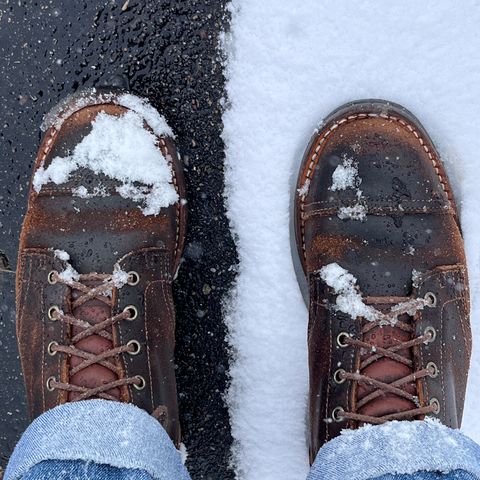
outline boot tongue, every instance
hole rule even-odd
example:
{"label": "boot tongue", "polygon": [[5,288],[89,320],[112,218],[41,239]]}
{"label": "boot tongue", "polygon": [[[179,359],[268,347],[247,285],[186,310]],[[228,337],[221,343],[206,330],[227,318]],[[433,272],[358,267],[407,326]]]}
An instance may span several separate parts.
{"label": "boot tongue", "polygon": [[[363,340],[373,346],[371,350],[367,351],[363,348],[360,353],[360,363],[375,355],[375,347],[388,348],[411,339],[411,334],[393,325],[377,326],[364,334]],[[367,403],[357,410],[360,414],[378,417],[409,410],[418,407],[409,400],[390,393],[385,392],[380,396]],[[366,376],[385,383],[391,383],[413,373],[413,368],[389,358],[382,357],[364,368],[361,373]],[[373,386],[357,384],[357,402],[377,389]],[[416,385],[414,381],[400,387],[414,396],[417,392]],[[413,361],[413,353],[411,348],[405,348],[395,352]],[[412,320],[409,315],[405,314],[399,316],[398,320],[407,324],[411,324]],[[392,305],[375,305],[375,308],[385,313],[390,310]]]}
{"label": "boot tongue", "polygon": [[[71,384],[88,388],[94,388],[118,379],[117,375],[111,370],[99,364],[93,364],[71,376],[69,380]],[[96,299],[92,299],[72,310],[72,313],[76,318],[87,321],[91,324],[97,324],[112,316],[111,307],[103,302]],[[113,348],[113,341],[98,335],[91,335],[78,341],[74,346],[81,350],[95,354],[99,354]],[[70,368],[75,368],[84,360],[76,356],[72,356],[70,360]],[[106,393],[120,399],[120,388],[113,388]],[[74,401],[80,394],[76,392],[69,392],[68,401]],[[93,288],[102,283],[98,281],[85,282],[85,286]],[[80,327],[72,326],[72,337],[80,333],[83,329]],[[72,299],[75,300],[82,294],[77,290],[72,290]],[[111,363],[114,361],[108,358],[106,361]],[[106,330],[111,334],[111,327]]]}

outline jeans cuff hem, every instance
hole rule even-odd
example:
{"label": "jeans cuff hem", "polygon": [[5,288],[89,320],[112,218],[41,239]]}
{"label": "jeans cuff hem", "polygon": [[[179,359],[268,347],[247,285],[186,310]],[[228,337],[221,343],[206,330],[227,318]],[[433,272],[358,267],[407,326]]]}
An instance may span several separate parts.
{"label": "jeans cuff hem", "polygon": [[62,405],[46,412],[32,422],[21,438],[11,457],[5,473],[5,480],[19,479],[36,464],[46,460],[75,460],[90,461],[100,464],[105,464],[120,468],[144,470],[154,478],[160,480],[169,480],[173,478],[190,480],[181,460],[180,453],[176,450],[168,435],[159,423],[145,411],[130,404],[101,400],[87,400]]}
{"label": "jeans cuff hem", "polygon": [[435,420],[428,419],[424,421],[397,421],[378,426],[368,425],[356,430],[344,430],[341,435],[326,443],[319,451],[308,479],[313,480],[321,479],[342,480],[353,478],[357,480],[367,480],[390,474],[411,474],[421,471],[450,472],[454,470],[464,470],[480,478],[480,448],[477,444],[457,430],[450,429]]}

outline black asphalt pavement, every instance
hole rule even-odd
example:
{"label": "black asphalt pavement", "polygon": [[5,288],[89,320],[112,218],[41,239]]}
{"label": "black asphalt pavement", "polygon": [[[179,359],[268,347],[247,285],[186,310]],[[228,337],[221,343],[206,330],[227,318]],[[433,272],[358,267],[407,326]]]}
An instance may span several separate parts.
{"label": "black asphalt pavement", "polygon": [[63,97],[81,88],[115,83],[127,79],[132,92],[147,97],[165,116],[177,135],[177,142],[184,161],[189,212],[189,228],[184,260],[175,290],[177,313],[177,352],[176,357],[183,435],[189,455],[187,465],[194,479],[234,479],[233,472],[229,468],[231,437],[228,414],[223,398],[228,382],[229,358],[225,326],[222,319],[222,303],[233,283],[237,261],[235,247],[226,218],[223,198],[224,176],[223,172],[224,148],[221,137],[225,81],[217,45],[219,32],[228,27],[228,16],[225,12],[225,0],[0,0],[0,330],[0,443],[1,467],[5,465],[19,436],[28,424],[15,337],[14,280],[19,233],[26,204],[26,197],[31,170],[41,136],[39,128],[43,115]]}

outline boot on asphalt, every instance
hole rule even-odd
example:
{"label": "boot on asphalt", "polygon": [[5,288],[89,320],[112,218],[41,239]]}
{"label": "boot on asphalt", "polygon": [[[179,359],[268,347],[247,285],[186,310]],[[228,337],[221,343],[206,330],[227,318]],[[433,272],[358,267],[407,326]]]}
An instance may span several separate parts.
{"label": "boot on asphalt", "polygon": [[463,241],[456,207],[449,182],[435,147],[419,121],[403,107],[384,101],[359,101],[341,107],[331,114],[311,140],[301,165],[295,192],[292,219],[292,250],[299,283],[309,310],[308,340],[310,383],[309,406],[309,442],[311,463],[324,444],[345,429],[355,429],[366,424],[380,424],[394,420],[422,420],[428,417],[436,418],[449,427],[458,428],[461,424],[471,349],[468,282]]}
{"label": "boot on asphalt", "polygon": [[21,233],[17,274],[17,333],[29,409],[32,419],[57,405],[94,398],[131,403],[157,417],[176,445],[180,443],[180,433],[174,364],[175,316],[172,295],[172,282],[179,267],[184,241],[186,220],[184,179],[172,132],[164,120],[146,101],[127,93],[113,90],[90,90],[68,98],[47,115],[43,128],[44,135],[34,167],[27,212]]}

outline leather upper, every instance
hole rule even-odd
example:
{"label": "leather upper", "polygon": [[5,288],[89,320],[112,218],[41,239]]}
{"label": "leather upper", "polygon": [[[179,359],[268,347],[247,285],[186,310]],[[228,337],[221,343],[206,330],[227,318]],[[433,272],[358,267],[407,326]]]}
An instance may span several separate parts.
{"label": "leather upper", "polygon": [[[33,418],[54,406],[76,399],[78,393],[48,388],[49,377],[63,383],[73,382],[90,388],[116,379],[112,371],[97,363],[89,366],[71,378],[70,372],[81,360],[74,355],[48,351],[52,341],[67,346],[82,329],[48,317],[49,307],[56,306],[64,313],[96,324],[121,313],[127,306],[134,306],[138,313],[135,319],[121,319],[108,328],[106,335],[90,335],[78,342],[82,349],[97,355],[135,340],[141,346],[138,353],[125,352],[106,360],[118,366],[121,378],[141,377],[146,381],[140,390],[134,384],[122,385],[105,392],[121,401],[132,403],[156,416],[176,443],[180,442],[174,359],[175,329],[175,314],[172,296],[172,282],[179,265],[184,242],[186,214],[182,201],[161,210],[159,215],[144,215],[137,204],[116,194],[117,181],[82,168],[73,173],[68,182],[60,185],[46,184],[38,194],[31,187],[28,209],[21,234],[17,275],[17,333],[30,413]],[[65,157],[90,131],[92,121],[100,111],[119,116],[127,110],[116,104],[114,97],[107,103],[99,96],[91,104],[69,113],[59,128],[52,124],[45,134],[34,169],[49,165],[55,156]],[[77,288],[58,282],[48,282],[51,271],[62,273],[69,267],[69,263],[81,274],[112,274],[115,268],[138,274],[138,284],[127,283],[111,289],[111,306],[93,299],[72,310],[72,306],[80,294]],[[160,138],[158,147],[171,163],[174,185],[181,200],[185,193],[180,161],[171,138]],[[83,198],[71,193],[77,186],[86,186],[90,192],[99,187],[104,193]],[[62,249],[71,256],[68,263],[56,257],[54,249]],[[93,281],[89,288],[99,284]]]}
{"label": "leather upper", "polygon": [[[424,129],[410,113],[401,107],[380,101],[366,101],[347,105],[332,114],[312,139],[300,168],[294,205],[295,252],[300,283],[309,308],[309,326],[308,339],[310,374],[310,457],[312,462],[319,448],[343,429],[359,427],[359,421],[336,421],[332,413],[337,406],[352,412],[380,415],[428,405],[432,398],[439,401],[439,414],[431,414],[450,427],[460,427],[471,348],[468,282],[463,244],[454,199],[444,170],[434,146]],[[384,347],[422,336],[428,326],[436,331],[435,341],[406,349],[402,353],[413,361],[411,370],[393,361],[383,359],[369,366],[368,375],[388,383],[426,367],[432,361],[438,368],[438,376],[413,380],[402,388],[418,397],[417,405],[392,394],[386,394],[358,411],[355,404],[375,388],[350,381],[337,382],[334,377],[338,368],[354,373],[370,353],[341,345],[337,341],[339,334],[345,333],[370,345]],[[366,321],[360,318],[354,319],[335,308],[335,295],[320,277],[319,269],[331,263],[337,263],[356,277],[358,287],[364,301],[371,299],[375,308],[382,310],[409,299],[422,298],[429,292],[434,294],[437,302],[434,307],[427,306],[412,316],[405,315],[402,320],[414,330],[406,336],[398,328],[385,326],[368,335],[361,331]],[[336,169],[347,158],[351,159],[359,172],[355,186],[341,190],[332,189],[332,177]],[[340,208],[362,205],[366,213],[363,219],[339,218]]]}

